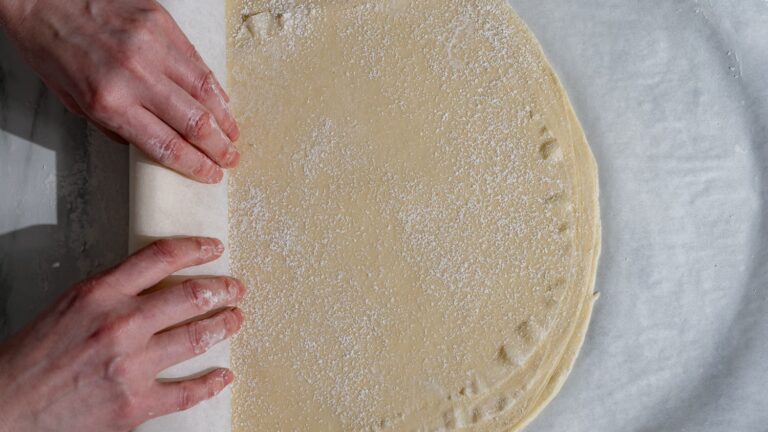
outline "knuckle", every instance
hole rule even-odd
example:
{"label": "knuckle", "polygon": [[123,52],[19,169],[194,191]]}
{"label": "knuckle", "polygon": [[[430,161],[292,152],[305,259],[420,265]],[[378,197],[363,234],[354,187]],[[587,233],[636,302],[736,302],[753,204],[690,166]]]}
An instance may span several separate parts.
{"label": "knuckle", "polygon": [[96,279],[90,279],[83,282],[77,286],[74,293],[77,298],[79,302],[90,302],[96,295],[100,289],[100,282]]}
{"label": "knuckle", "polygon": [[185,384],[179,386],[179,389],[177,395],[176,407],[178,411],[185,411],[193,407],[197,403],[191,390],[189,386]]}
{"label": "knuckle", "polygon": [[163,8],[158,5],[153,6],[149,7],[145,10],[146,21],[152,24],[166,23],[170,17]]}
{"label": "knuckle", "polygon": [[153,243],[151,251],[154,257],[161,263],[169,265],[174,265],[178,258],[179,249],[175,241],[167,239],[162,239]]}
{"label": "knuckle", "polygon": [[130,35],[129,44],[135,44],[147,40],[157,26],[157,12],[151,8],[146,10],[145,10],[143,14],[135,16],[132,19],[128,21],[128,35]]}
{"label": "knuckle", "polygon": [[66,313],[75,309],[91,311],[97,309],[99,302],[98,298],[101,290],[98,278],[93,278],[82,282],[74,287],[71,291],[58,305],[56,309],[59,313]]}
{"label": "knuckle", "polygon": [[124,382],[130,378],[132,369],[131,366],[132,362],[127,358],[122,356],[114,357],[105,364],[104,376],[108,381],[117,382]]}
{"label": "knuckle", "polygon": [[206,391],[207,399],[210,399],[216,396],[221,390],[221,385],[216,377],[210,376],[206,381],[205,386],[206,384]]}
{"label": "knuckle", "polygon": [[205,253],[206,250],[210,247],[208,243],[209,241],[206,239],[199,237],[195,237],[191,239],[194,243],[194,249],[197,253],[201,255]]}
{"label": "knuckle", "polygon": [[115,412],[116,422],[122,425],[133,425],[140,416],[140,412],[141,412],[139,399],[130,391],[125,386],[121,386],[118,390],[115,400],[116,400]]}
{"label": "knuckle", "polygon": [[96,84],[87,99],[86,104],[87,109],[95,118],[102,119],[110,116],[116,111],[118,106],[116,85],[110,80],[103,80]]}
{"label": "knuckle", "polygon": [[190,139],[195,140],[201,139],[209,134],[212,120],[211,114],[207,112],[203,112],[192,115],[188,121],[187,134]]}
{"label": "knuckle", "polygon": [[141,65],[143,54],[141,48],[130,46],[119,51],[116,56],[117,64],[124,70],[135,72],[141,70]]}
{"label": "knuckle", "polygon": [[212,71],[206,71],[198,76],[195,81],[193,97],[204,100],[208,98],[214,91],[214,77]]}
{"label": "knuckle", "polygon": [[191,279],[182,283],[182,290],[186,298],[194,307],[197,311],[204,311],[210,308],[212,301],[211,297],[203,283],[198,280]]}
{"label": "knuckle", "polygon": [[194,59],[200,59],[201,57],[198,51],[194,45],[188,40],[184,38],[183,46],[182,48],[182,52],[186,57]]}
{"label": "knuckle", "polygon": [[97,328],[97,329],[93,336],[97,343],[104,348],[114,351],[119,350],[123,340],[126,336],[134,327],[135,318],[131,315],[125,315],[110,319]]}
{"label": "knuckle", "polygon": [[205,341],[205,333],[206,331],[202,322],[194,322],[187,325],[187,330],[188,342],[194,354],[201,354],[207,351],[208,347]]}
{"label": "knuckle", "polygon": [[160,163],[168,165],[169,164],[177,164],[181,158],[181,153],[183,146],[183,144],[180,138],[176,136],[171,136],[171,137],[157,141],[156,148],[157,158]]}

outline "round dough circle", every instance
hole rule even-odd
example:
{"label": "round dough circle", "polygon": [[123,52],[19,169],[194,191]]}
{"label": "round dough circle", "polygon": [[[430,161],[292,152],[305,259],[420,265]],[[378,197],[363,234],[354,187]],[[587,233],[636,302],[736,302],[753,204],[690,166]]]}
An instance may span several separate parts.
{"label": "round dough circle", "polygon": [[281,430],[346,431],[516,430],[528,423],[559,390],[583,341],[594,298],[592,291],[599,246],[596,167],[583,133],[564,92],[531,33],[503,0],[271,0],[238,0],[231,7],[231,81],[235,109],[243,129],[241,165],[231,180],[232,269],[252,288],[244,306],[249,321],[233,344],[233,364],[239,379],[234,392],[235,431]]}

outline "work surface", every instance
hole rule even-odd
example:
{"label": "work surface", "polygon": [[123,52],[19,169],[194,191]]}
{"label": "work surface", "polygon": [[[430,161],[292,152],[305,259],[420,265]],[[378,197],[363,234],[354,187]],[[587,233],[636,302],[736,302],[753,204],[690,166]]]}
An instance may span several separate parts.
{"label": "work surface", "polygon": [[[601,292],[588,338],[574,372],[559,396],[528,430],[535,431],[765,431],[768,397],[763,388],[768,378],[768,203],[768,4],[765,0],[717,1],[554,1],[514,0],[513,4],[540,40],[568,90],[597,157],[601,175],[604,250],[596,289]],[[80,278],[117,261],[127,248],[127,151],[119,145],[89,145],[85,123],[69,115],[11,51],[7,40],[0,37],[0,276],[0,339],[17,330],[59,293]]]}

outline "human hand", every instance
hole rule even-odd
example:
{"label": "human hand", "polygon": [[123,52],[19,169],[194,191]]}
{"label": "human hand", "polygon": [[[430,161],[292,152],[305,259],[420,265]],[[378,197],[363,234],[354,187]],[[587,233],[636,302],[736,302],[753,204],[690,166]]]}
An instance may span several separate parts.
{"label": "human hand", "polygon": [[134,144],[154,160],[191,178],[206,183],[218,183],[223,177],[223,168],[235,167],[239,161],[239,155],[233,143],[239,136],[238,127],[228,108],[228,97],[222,87],[167,11],[155,0],[0,0],[0,19],[24,57],[70,110],[86,117],[114,139]]}
{"label": "human hand", "polygon": [[[129,430],[154,417],[186,409],[214,396],[234,380],[232,372],[226,369],[216,369],[201,377],[178,382],[157,382],[157,374],[166,368],[196,356],[238,331],[243,321],[242,311],[232,307],[243,298],[245,289],[239,281],[228,278],[188,280],[178,285],[141,295],[143,291],[183,268],[216,260],[223,253],[222,243],[212,239],[193,238],[159,241],[137,253],[115,268],[77,285],[29,327],[0,348],[0,431],[5,432],[105,432]],[[217,311],[206,318],[182,325],[177,324]]]}

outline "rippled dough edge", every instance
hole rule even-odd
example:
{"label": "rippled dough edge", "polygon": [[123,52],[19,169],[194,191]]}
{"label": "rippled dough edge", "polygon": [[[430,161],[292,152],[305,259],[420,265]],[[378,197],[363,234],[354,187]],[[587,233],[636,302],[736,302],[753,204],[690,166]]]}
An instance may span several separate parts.
{"label": "rippled dough edge", "polygon": [[[532,387],[519,408],[503,411],[489,420],[466,426],[469,430],[481,431],[520,430],[530,423],[557,394],[571,370],[584,340],[596,296],[593,292],[597,262],[600,250],[600,219],[599,214],[597,168],[584,134],[565,91],[549,65],[546,77],[549,89],[559,97],[561,105],[558,110],[563,117],[558,134],[564,160],[569,161],[571,184],[571,202],[575,210],[574,238],[573,243],[575,247],[573,258],[575,275],[567,293],[568,299],[562,302],[569,305],[559,318],[563,321],[558,334],[540,347],[541,351],[549,351],[545,362],[531,376]],[[525,32],[525,36],[546,64],[545,56],[535,38],[506,2],[486,0],[466,3],[494,4],[508,14],[511,26]],[[255,2],[279,7],[295,3],[323,3],[316,1],[295,2],[281,1]],[[384,3],[407,3],[407,0],[390,0]],[[255,30],[268,32],[274,30],[262,27]],[[511,389],[499,388],[499,395]],[[365,3],[360,0],[352,3]]]}

